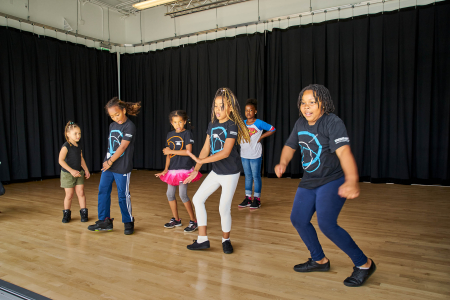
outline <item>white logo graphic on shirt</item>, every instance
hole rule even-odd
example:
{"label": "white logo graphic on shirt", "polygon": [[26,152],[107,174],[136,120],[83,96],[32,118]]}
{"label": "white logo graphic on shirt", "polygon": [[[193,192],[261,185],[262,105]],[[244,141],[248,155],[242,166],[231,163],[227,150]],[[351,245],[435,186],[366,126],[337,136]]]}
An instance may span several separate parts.
{"label": "white logo graphic on shirt", "polygon": [[190,142],[193,143],[194,143],[194,140],[190,139]]}
{"label": "white logo graphic on shirt", "polygon": [[235,135],[237,135],[237,132],[233,131],[230,131],[230,134]]}
{"label": "white logo graphic on shirt", "polygon": [[132,135],[130,134],[125,134],[126,137],[132,137]]}
{"label": "white logo graphic on shirt", "polygon": [[176,146],[182,146],[182,142],[181,141],[177,141],[175,142]]}
{"label": "white logo graphic on shirt", "polygon": [[342,138],[335,139],[335,143],[338,144],[344,142],[349,142],[349,138],[347,137],[340,137]]}

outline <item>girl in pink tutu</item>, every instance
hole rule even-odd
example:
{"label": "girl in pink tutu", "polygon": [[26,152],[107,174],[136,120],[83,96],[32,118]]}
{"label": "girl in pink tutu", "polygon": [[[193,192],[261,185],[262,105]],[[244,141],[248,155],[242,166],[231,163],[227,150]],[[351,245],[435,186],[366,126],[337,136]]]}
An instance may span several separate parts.
{"label": "girl in pink tutu", "polygon": [[[186,208],[190,218],[189,226],[184,229],[185,232],[194,232],[198,227],[194,212],[189,198],[187,195],[187,184],[182,183],[194,169],[195,162],[189,157],[187,150],[192,153],[192,146],[194,142],[193,136],[190,130],[185,129],[186,122],[189,120],[186,112],[182,110],[176,110],[169,113],[169,120],[175,130],[168,133],[167,138],[166,146],[163,150],[164,155],[166,155],[166,165],[164,171],[154,175],[168,184],[167,195],[170,207],[172,211],[173,217],[170,221],[163,226],[166,228],[172,228],[182,226],[181,219],[179,218],[175,194],[177,185],[179,188],[179,195]],[[192,182],[199,180],[202,176],[199,172]]]}

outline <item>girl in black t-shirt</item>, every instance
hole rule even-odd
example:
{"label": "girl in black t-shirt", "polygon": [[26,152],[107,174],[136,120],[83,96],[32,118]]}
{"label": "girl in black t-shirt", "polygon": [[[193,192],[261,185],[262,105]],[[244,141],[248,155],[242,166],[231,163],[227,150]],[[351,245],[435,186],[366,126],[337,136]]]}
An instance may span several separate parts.
{"label": "girl in black t-shirt", "polygon": [[129,188],[131,172],[133,168],[133,159],[136,129],[135,125],[126,115],[137,116],[141,107],[140,103],[125,102],[115,97],[106,104],[105,109],[106,113],[110,116],[113,121],[109,127],[108,143],[107,152],[104,159],[99,186],[98,199],[98,220],[92,225],[88,226],[88,230],[93,231],[113,231],[113,218],[110,217],[111,196],[112,185],[114,181],[117,187],[119,204],[122,216],[122,223],[124,223],[124,234],[129,235],[134,233],[134,218],[132,215],[131,197]]}
{"label": "girl in black t-shirt", "polygon": [[79,201],[81,222],[88,222],[88,211],[86,207],[86,199],[84,191],[84,176],[87,180],[90,176],[90,174],[82,154],[80,142],[81,136],[81,131],[79,126],[70,120],[65,127],[65,137],[66,141],[63,145],[59,154],[59,163],[61,166],[61,187],[65,189],[65,194],[63,216],[62,223],[68,223],[71,219],[71,201],[75,191]]}
{"label": "girl in black t-shirt", "polygon": [[197,240],[192,244],[186,247],[190,250],[198,250],[210,248],[210,244],[207,235],[207,219],[206,215],[205,202],[210,195],[220,187],[222,187],[222,192],[219,207],[223,234],[222,243],[224,253],[228,254],[233,252],[233,248],[229,239],[231,227],[231,204],[237,185],[242,167],[241,161],[237,146],[240,142],[250,142],[249,132],[240,115],[240,111],[239,104],[235,96],[229,88],[220,88],[215,95],[212,110],[212,120],[208,127],[206,140],[202,150],[198,158],[191,153],[188,154],[197,162],[194,170],[184,182],[187,183],[196,177],[201,165],[207,163],[212,163],[212,170],[203,182],[194,196],[193,200],[196,210],[197,220],[199,228],[199,235]]}
{"label": "girl in black t-shirt", "polygon": [[298,100],[298,106],[301,118],[296,123],[293,130],[282,151],[280,162],[275,168],[276,176],[281,177],[285,171],[297,148],[301,147],[302,161],[304,172],[295,197],[291,215],[291,220],[311,254],[311,258],[307,262],[294,266],[294,270],[298,272],[326,271],[330,270],[330,262],[323,251],[314,228],[310,221],[314,213],[317,212],[317,218],[320,229],[328,238],[350,257],[355,266],[352,275],[343,281],[346,286],[361,286],[376,269],[375,263],[371,259],[367,258],[348,233],[337,224],[337,219],[346,199],[352,199],[359,196],[359,180],[357,166],[350,148],[350,143],[344,123],[336,115],[332,114],[334,107],[330,93],[324,86],[314,84],[308,86],[301,91]]}
{"label": "girl in black t-shirt", "polygon": [[[179,186],[179,195],[189,214],[190,218],[189,226],[184,229],[185,232],[192,232],[197,230],[197,224],[193,209],[189,198],[187,195],[187,184],[182,183],[194,169],[194,162],[189,156],[187,151],[192,152],[192,146],[194,142],[193,136],[191,131],[184,128],[188,119],[187,113],[183,110],[174,110],[169,115],[169,120],[175,130],[168,133],[167,137],[166,146],[163,150],[164,155],[166,155],[166,165],[164,171],[154,175],[168,184],[167,195],[170,206],[172,211],[173,217],[170,221],[163,226],[166,228],[172,228],[182,226],[181,219],[179,218],[176,200],[175,197],[176,187]],[[199,180],[203,176],[199,173],[191,182]]]}

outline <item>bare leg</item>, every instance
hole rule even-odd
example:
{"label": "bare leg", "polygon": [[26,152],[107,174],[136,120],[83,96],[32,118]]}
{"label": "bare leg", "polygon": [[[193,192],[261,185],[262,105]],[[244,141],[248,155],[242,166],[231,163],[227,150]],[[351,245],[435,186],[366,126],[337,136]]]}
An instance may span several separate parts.
{"label": "bare leg", "polygon": [[65,193],[64,206],[64,210],[70,210],[73,196],[75,188],[65,188]]}
{"label": "bare leg", "polygon": [[177,201],[175,200],[171,200],[173,201],[169,201],[169,204],[172,211],[173,217],[177,220],[179,220],[179,218],[177,206]]}
{"label": "bare leg", "polygon": [[75,189],[78,199],[80,207],[80,209],[86,208],[86,199],[84,191],[84,185],[76,185]]}
{"label": "bare leg", "polygon": [[196,219],[193,209],[192,205],[190,201],[189,201],[185,203],[184,204],[186,209],[190,217],[190,220],[195,221],[196,221]]}

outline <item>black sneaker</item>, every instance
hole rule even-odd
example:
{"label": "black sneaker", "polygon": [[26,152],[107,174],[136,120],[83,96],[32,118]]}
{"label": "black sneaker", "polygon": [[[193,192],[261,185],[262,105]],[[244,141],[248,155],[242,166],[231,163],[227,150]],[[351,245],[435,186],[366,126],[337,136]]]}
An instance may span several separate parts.
{"label": "black sneaker", "polygon": [[172,218],[170,222],[165,224],[164,227],[167,228],[172,228],[182,226],[181,219],[177,220],[174,218]]}
{"label": "black sneaker", "polygon": [[238,207],[249,207],[252,203],[252,201],[250,197],[246,196],[242,203],[239,204]]}
{"label": "black sneaker", "polygon": [[71,218],[71,211],[69,210],[63,210],[63,217],[62,221],[63,223],[67,223],[70,222]]}
{"label": "black sneaker", "polygon": [[222,243],[223,249],[223,251],[225,254],[229,254],[233,253],[233,248],[231,244],[230,240],[227,240]]}
{"label": "black sneaker", "polygon": [[112,231],[113,229],[113,222],[114,218],[107,218],[104,220],[99,220],[94,223],[96,224],[90,225],[88,226],[88,230],[95,231]]}
{"label": "black sneaker", "polygon": [[81,223],[82,222],[87,222],[88,220],[88,209],[86,208],[84,208],[80,210]]}
{"label": "black sneaker", "polygon": [[261,207],[261,203],[260,198],[254,197],[254,199],[250,206],[250,209],[259,209]]}
{"label": "black sneaker", "polygon": [[124,223],[124,234],[126,235],[130,235],[134,233],[134,219],[133,222],[130,222]]}
{"label": "black sneaker", "polygon": [[324,264],[319,264],[316,262],[311,259],[313,258],[309,258],[307,262],[302,264],[295,265],[294,267],[294,271],[299,272],[309,272],[322,271],[322,272],[331,270],[330,269],[330,263],[329,259],[328,262]]}
{"label": "black sneaker", "polygon": [[355,266],[353,269],[353,272],[351,276],[345,279],[343,283],[347,286],[350,287],[358,287],[362,285],[375,271],[376,270],[376,266],[372,259],[372,263],[369,269],[361,269]]}
{"label": "black sneaker", "polygon": [[187,245],[187,249],[190,250],[201,250],[210,248],[210,244],[209,240],[206,241],[201,243],[197,243],[197,240],[193,240],[194,243],[190,245]]}
{"label": "black sneaker", "polygon": [[184,232],[193,232],[197,230],[198,229],[198,225],[197,222],[190,220],[189,225],[189,226],[184,229]]}

